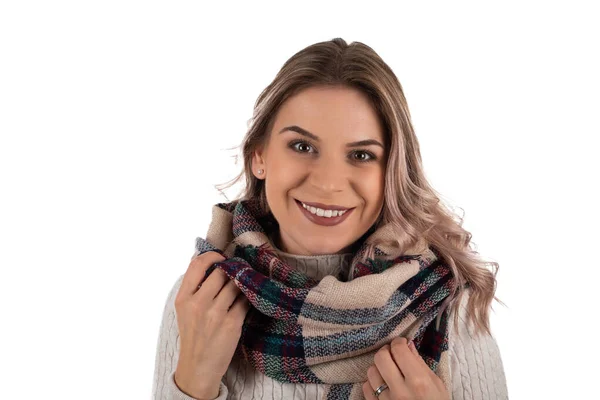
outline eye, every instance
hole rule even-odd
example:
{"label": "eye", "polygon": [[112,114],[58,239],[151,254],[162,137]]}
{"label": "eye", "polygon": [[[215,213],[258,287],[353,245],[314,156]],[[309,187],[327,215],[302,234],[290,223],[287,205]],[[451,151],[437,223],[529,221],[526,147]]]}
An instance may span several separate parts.
{"label": "eye", "polygon": [[[351,161],[356,161],[362,163],[371,162],[377,160],[377,156],[370,152],[362,150],[357,150],[350,153]],[[307,154],[315,152],[311,144],[307,142],[302,140],[301,140],[291,142],[288,146],[298,153],[307,153]],[[311,148],[314,151],[310,151]],[[358,157],[355,156],[358,155]]]}
{"label": "eye", "polygon": [[365,151],[356,151],[351,153],[354,155],[362,155],[367,157],[358,157],[360,158],[353,157],[353,160],[361,162],[367,162],[374,161],[378,158],[375,155],[369,152]]}
{"label": "eye", "polygon": [[301,146],[305,148],[308,147],[308,148],[312,148],[312,146],[308,143],[304,141],[296,141],[289,144],[289,147],[293,148],[296,151],[302,153],[307,153],[307,151],[304,151],[300,150]]}

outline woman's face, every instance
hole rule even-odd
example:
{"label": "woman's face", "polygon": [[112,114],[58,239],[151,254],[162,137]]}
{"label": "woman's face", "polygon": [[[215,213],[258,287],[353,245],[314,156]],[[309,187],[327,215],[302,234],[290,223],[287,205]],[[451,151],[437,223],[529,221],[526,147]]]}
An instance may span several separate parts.
{"label": "woman's face", "polygon": [[[264,149],[258,149],[254,154],[252,164],[253,173],[257,178],[265,180],[267,202],[280,228],[276,244],[285,252],[302,255],[334,254],[348,252],[351,245],[363,235],[376,221],[383,207],[385,167],[387,155],[383,131],[375,111],[364,94],[355,89],[344,87],[333,88],[314,87],[303,90],[287,100],[278,111],[269,140]],[[335,208],[350,209],[340,216],[329,218]],[[319,203],[322,207],[305,209],[301,203]],[[261,175],[257,173],[258,169],[265,170]]]}

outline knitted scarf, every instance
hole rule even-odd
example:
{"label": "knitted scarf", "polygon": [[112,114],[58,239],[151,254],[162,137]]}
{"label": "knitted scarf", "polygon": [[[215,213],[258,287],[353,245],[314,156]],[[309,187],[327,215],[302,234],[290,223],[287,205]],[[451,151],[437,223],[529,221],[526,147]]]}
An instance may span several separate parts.
{"label": "knitted scarf", "polygon": [[374,239],[391,238],[390,230],[384,227],[367,232],[357,243],[347,280],[340,281],[331,274],[317,281],[280,260],[269,236],[278,226],[271,213],[263,214],[255,199],[214,204],[206,240],[198,237],[194,256],[210,251],[221,253],[227,260],[213,264],[206,272],[206,278],[216,268],[222,269],[250,301],[251,307],[245,319],[235,355],[245,359],[253,368],[280,382],[324,384],[324,399],[348,400],[363,399],[362,383],[368,380],[367,369],[374,361],[374,355],[383,346],[399,335],[414,340],[415,346],[426,363],[441,379],[450,393],[448,342],[448,307],[438,316],[441,303],[450,293],[454,280],[450,268],[442,262],[438,252],[433,247],[424,245],[418,253],[394,254],[394,249],[379,245],[375,250],[375,259],[370,258],[364,263],[359,260]]}

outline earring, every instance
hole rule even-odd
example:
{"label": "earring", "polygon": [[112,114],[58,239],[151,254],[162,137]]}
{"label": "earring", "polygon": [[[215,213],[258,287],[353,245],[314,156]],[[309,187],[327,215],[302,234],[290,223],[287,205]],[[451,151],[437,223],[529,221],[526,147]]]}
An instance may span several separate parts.
{"label": "earring", "polygon": [[262,169],[260,169],[257,171],[259,175],[263,173],[265,171]]}

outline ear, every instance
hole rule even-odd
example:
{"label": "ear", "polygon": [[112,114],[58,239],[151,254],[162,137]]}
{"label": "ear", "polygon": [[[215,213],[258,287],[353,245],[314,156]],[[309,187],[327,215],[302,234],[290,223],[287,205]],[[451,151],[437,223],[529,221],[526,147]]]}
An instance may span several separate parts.
{"label": "ear", "polygon": [[264,154],[264,147],[260,144],[254,151],[252,155],[251,166],[252,171],[254,176],[258,179],[264,179],[265,175],[266,175],[264,171],[261,175],[257,172],[259,169],[266,170],[265,166],[266,164]]}

